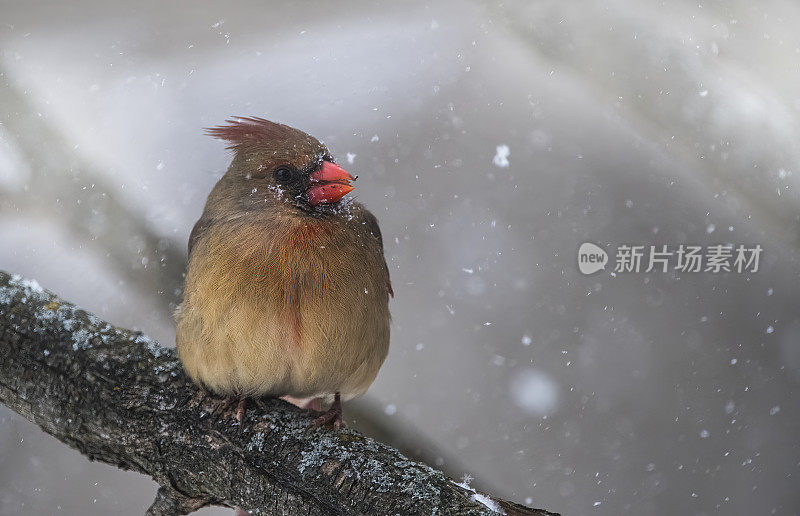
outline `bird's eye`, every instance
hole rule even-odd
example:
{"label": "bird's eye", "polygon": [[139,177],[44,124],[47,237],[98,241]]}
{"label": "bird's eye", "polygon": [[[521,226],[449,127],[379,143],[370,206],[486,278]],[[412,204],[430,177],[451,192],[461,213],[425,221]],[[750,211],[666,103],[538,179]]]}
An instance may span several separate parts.
{"label": "bird's eye", "polygon": [[273,173],[275,179],[280,182],[286,182],[292,179],[293,175],[293,171],[290,167],[286,166],[277,167]]}

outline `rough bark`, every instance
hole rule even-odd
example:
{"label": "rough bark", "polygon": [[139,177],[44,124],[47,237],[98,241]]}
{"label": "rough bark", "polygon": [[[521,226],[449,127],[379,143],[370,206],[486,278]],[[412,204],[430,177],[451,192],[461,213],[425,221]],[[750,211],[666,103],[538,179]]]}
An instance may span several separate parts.
{"label": "rough bark", "polygon": [[173,350],[161,346],[140,333],[113,326],[40,288],[38,283],[0,272],[0,401],[89,458],[149,475],[161,485],[147,515],[183,515],[208,505],[238,506],[255,514],[448,514],[481,515],[487,514],[546,515],[550,513],[477,493],[422,463],[413,462],[394,449],[354,431],[309,430],[310,415],[282,401],[268,398],[251,405],[241,426],[229,413],[216,414],[217,397],[205,396],[187,379]]}

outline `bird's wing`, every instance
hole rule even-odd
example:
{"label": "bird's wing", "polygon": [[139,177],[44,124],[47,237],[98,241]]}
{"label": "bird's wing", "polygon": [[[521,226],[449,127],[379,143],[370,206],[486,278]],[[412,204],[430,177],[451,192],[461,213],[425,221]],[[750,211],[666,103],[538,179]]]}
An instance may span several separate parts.
{"label": "bird's wing", "polygon": [[211,220],[205,217],[201,217],[195,224],[190,234],[188,245],[188,255],[191,256],[192,249],[199,239],[203,237],[206,232],[211,225]]}
{"label": "bird's wing", "polygon": [[[377,219],[370,211],[363,209],[364,220],[364,224],[368,230],[379,242],[382,254],[384,251],[382,235]],[[384,256],[384,265],[386,277],[386,284],[389,294],[394,298],[388,267]]]}

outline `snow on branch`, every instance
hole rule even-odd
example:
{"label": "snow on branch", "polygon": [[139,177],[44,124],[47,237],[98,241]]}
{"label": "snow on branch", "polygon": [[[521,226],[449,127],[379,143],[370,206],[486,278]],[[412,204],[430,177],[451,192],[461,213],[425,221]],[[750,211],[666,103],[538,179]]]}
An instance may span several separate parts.
{"label": "snow on branch", "polygon": [[37,282],[0,272],[0,401],[91,459],[149,475],[161,486],[147,515],[183,515],[208,505],[239,507],[255,514],[325,515],[330,514],[366,514],[553,515],[547,511],[532,509],[471,490],[422,463],[411,461],[394,449],[352,430],[309,429],[310,415],[278,399],[262,399],[248,410],[244,424],[214,410],[221,400],[204,395],[187,379],[173,350],[163,347],[142,334],[114,326],[42,289]]}

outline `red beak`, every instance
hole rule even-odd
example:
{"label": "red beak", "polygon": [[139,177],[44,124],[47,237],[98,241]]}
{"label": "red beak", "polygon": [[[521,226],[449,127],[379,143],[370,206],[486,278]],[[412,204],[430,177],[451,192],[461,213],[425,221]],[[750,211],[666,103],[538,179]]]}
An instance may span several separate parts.
{"label": "red beak", "polygon": [[323,161],[321,166],[310,175],[311,184],[307,191],[308,202],[312,207],[320,204],[337,202],[345,195],[355,188],[349,182],[356,179],[342,168],[335,164],[327,161]]}

